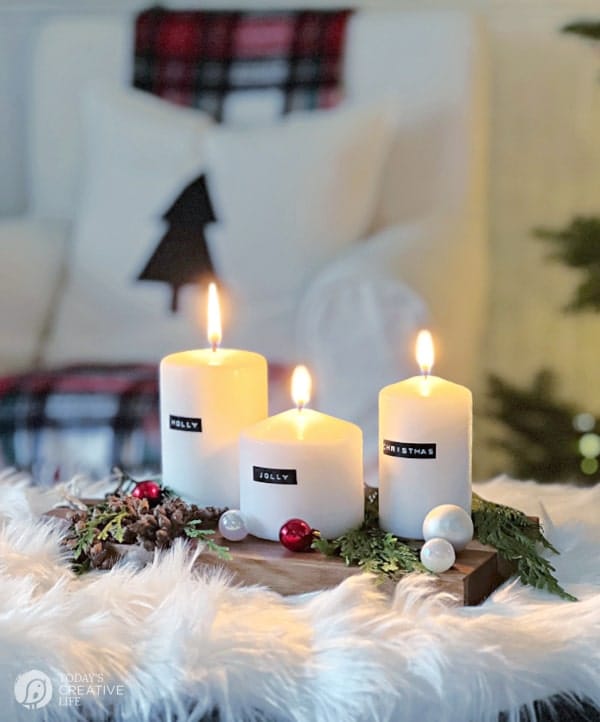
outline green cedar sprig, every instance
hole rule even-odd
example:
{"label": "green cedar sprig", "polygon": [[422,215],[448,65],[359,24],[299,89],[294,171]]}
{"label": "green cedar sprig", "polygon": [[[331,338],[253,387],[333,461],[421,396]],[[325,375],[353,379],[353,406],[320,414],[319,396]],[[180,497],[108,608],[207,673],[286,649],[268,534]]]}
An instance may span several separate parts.
{"label": "green cedar sprig", "polygon": [[426,572],[415,550],[392,534],[381,530],[378,525],[377,490],[373,490],[366,498],[365,519],[361,526],[331,540],[320,538],[314,539],[312,548],[328,556],[340,556],[348,566],[358,566],[366,571],[396,579],[403,573],[414,571]]}
{"label": "green cedar sprig", "polygon": [[[472,499],[472,513],[474,525],[474,536],[482,543],[495,547],[500,557],[515,565],[517,573],[523,583],[540,589],[544,589],[566,600],[577,600],[561,587],[554,575],[554,568],[540,553],[540,548],[559,554],[543,534],[540,524],[516,509],[487,501],[474,493]],[[318,538],[313,541],[313,548],[327,555],[341,557],[347,565],[354,565],[377,574],[396,579],[404,573],[427,571],[419,560],[416,546],[402,542],[392,534],[381,530],[378,525],[378,490],[372,490],[366,500],[365,519],[362,525],[332,540]]]}
{"label": "green cedar sprig", "polygon": [[74,529],[76,536],[76,542],[72,549],[73,566],[75,571],[79,573],[89,570],[89,553],[93,545],[97,540],[106,541],[111,534],[114,541],[119,543],[123,542],[124,530],[122,523],[128,512],[111,510],[107,504],[103,503],[94,508],[80,528]]}
{"label": "green cedar sprig", "polygon": [[198,529],[196,525],[202,524],[202,520],[192,520],[183,530],[186,536],[190,538],[200,539],[206,546],[206,548],[216,554],[221,560],[231,560],[232,558],[228,547],[217,544],[210,536],[215,534],[215,531],[211,529]]}
{"label": "green cedar sprig", "polygon": [[342,535],[331,541],[324,539],[314,539],[312,548],[328,556],[340,556],[345,562],[347,566],[359,566],[365,571],[381,574],[394,578],[400,574],[412,571],[426,571],[420,561],[415,551],[392,534],[375,528],[366,529],[361,526]]}
{"label": "green cedar sprig", "polygon": [[559,555],[558,551],[546,538],[539,523],[514,508],[488,501],[473,493],[472,500],[472,515],[474,524],[475,536],[480,542],[494,547],[502,558],[515,564],[518,576],[523,583],[539,589],[544,589],[566,600],[576,601],[576,598],[564,590],[554,575],[555,569],[549,561],[539,554],[540,547]]}

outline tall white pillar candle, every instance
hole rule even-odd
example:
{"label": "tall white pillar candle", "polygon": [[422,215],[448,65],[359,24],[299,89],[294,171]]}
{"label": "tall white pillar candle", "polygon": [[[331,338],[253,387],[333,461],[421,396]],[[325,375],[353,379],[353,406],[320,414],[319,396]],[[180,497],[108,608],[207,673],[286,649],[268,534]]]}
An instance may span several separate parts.
{"label": "tall white pillar candle", "polygon": [[423,371],[422,376],[416,376],[383,388],[379,395],[379,515],[381,528],[402,537],[421,539],[423,519],[431,509],[441,504],[456,504],[470,513],[471,499],[472,394],[467,388],[429,374],[433,361],[433,347],[429,332],[421,332],[417,345],[417,355]]}
{"label": "tall white pillar candle", "polygon": [[361,524],[364,514],[363,461],[362,456],[362,432],[356,425],[304,407],[308,397],[308,390],[299,387],[311,383],[305,368],[300,366],[294,373],[294,395],[297,407],[264,420],[243,431],[240,438],[240,505],[249,533],[264,539],[278,540],[280,527],[290,518],[301,518],[327,538],[333,538]]}
{"label": "tall white pillar candle", "polygon": [[219,348],[220,335],[220,321],[215,287],[212,283],[209,292],[209,332],[210,348],[179,352],[167,356],[160,362],[160,396],[162,471],[162,482],[187,500],[202,505],[239,507],[238,441],[241,430],[268,415],[267,364],[264,356],[248,351]]}

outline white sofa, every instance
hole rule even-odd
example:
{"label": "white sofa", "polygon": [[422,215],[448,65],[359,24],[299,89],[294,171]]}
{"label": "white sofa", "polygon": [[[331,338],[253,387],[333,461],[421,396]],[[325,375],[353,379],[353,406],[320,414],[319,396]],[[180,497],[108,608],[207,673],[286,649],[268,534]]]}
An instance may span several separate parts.
{"label": "white sofa", "polygon": [[[315,371],[319,408],[362,423],[368,443],[374,443],[377,391],[384,384],[415,373],[411,342],[417,328],[428,322],[437,339],[439,374],[475,388],[479,387],[478,364],[486,315],[487,279],[486,199],[486,83],[484,42],[475,19],[460,13],[440,11],[358,11],[350,20],[344,70],[345,96],[350,103],[364,103],[392,95],[399,110],[380,195],[367,239],[355,242],[317,271],[295,301],[294,354]],[[48,18],[40,28],[35,45],[29,94],[29,156],[30,206],[26,217],[1,219],[0,243],[3,302],[0,306],[0,372],[47,366],[56,363],[56,329],[60,327],[61,299],[74,252],[72,228],[79,210],[79,190],[84,178],[80,105],[82,91],[97,80],[115,87],[127,85],[130,77],[132,17],[128,14],[86,14]],[[193,323],[181,330],[181,322],[171,338],[163,325],[156,347],[141,346],[139,361],[157,361],[164,350],[176,350],[187,336],[189,347],[202,343]],[[111,343],[111,360],[132,360],[137,344],[129,331],[120,337],[117,313]],[[90,359],[103,348],[101,337],[90,348],[89,333],[80,343],[70,342],[71,360]],[[260,318],[253,319],[252,346],[271,355],[273,338],[264,346]],[[247,340],[249,334],[239,329],[229,341]],[[141,338],[155,322],[149,316],[148,327],[139,329]],[[72,328],[72,338],[78,338],[78,328]]]}

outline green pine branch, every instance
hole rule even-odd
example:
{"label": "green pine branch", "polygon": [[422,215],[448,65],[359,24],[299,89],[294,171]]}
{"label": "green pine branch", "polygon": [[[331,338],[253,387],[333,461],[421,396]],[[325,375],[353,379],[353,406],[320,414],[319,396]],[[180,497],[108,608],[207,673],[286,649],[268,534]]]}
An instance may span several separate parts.
{"label": "green pine branch", "polygon": [[560,30],[565,33],[575,34],[582,37],[596,41],[600,41],[600,21],[578,21],[568,24]]}
{"label": "green pine branch", "polygon": [[488,416],[497,421],[504,430],[503,438],[490,438],[492,445],[509,453],[513,464],[510,473],[518,478],[526,479],[533,478],[543,483],[567,479],[590,483],[596,480],[583,474],[580,468],[581,457],[578,450],[579,434],[573,427],[573,418],[579,412],[574,406],[557,397],[555,377],[549,370],[544,369],[538,372],[529,388],[522,388],[512,384],[495,375],[488,376],[488,387],[489,401]]}
{"label": "green pine branch", "polygon": [[571,312],[591,310],[596,312],[600,311],[600,218],[592,217],[576,216],[566,228],[558,230],[542,228],[535,229],[534,233],[537,237],[550,243],[553,247],[551,257],[580,272],[581,280],[565,310]]}

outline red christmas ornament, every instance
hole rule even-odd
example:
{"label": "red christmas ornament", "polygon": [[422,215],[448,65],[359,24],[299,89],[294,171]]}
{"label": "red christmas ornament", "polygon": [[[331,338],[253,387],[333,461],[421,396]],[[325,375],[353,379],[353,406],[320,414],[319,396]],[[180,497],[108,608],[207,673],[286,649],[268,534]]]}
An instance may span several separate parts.
{"label": "red christmas ornament", "polygon": [[131,493],[135,497],[141,499],[146,499],[150,502],[156,503],[160,500],[162,493],[160,485],[155,482],[147,480],[147,481],[138,482]]}
{"label": "red christmas ornament", "polygon": [[285,522],[282,526],[279,533],[279,538],[282,545],[287,549],[294,552],[301,552],[309,550],[315,535],[315,532],[308,523],[301,519],[294,518]]}

